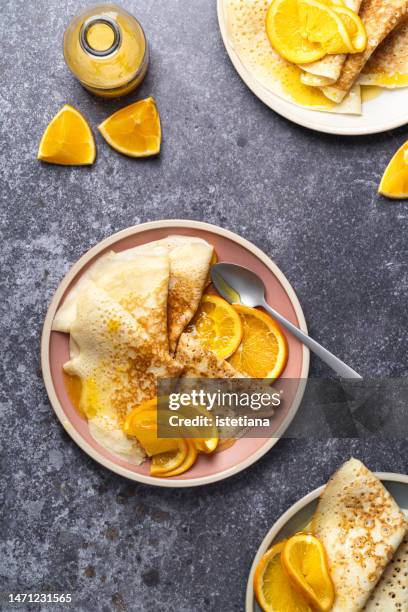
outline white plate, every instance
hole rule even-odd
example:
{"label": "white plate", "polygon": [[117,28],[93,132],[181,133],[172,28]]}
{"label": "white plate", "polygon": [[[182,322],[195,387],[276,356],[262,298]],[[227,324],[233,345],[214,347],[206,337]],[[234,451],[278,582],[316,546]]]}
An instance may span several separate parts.
{"label": "white plate", "polygon": [[[318,503],[318,499],[325,486],[321,486],[308,494],[298,501],[281,516],[266,535],[260,546],[252,564],[247,584],[245,612],[262,612],[257,603],[254,595],[253,586],[253,582],[255,570],[260,560],[264,554],[271,546],[275,541],[279,541],[300,530],[310,522]],[[381,472],[376,475],[393,496],[401,509],[408,511],[408,475]]]}
{"label": "white plate", "polygon": [[235,68],[242,79],[252,92],[270,108],[282,116],[299,125],[318,131],[332,134],[347,135],[360,135],[378,133],[393,129],[405,125],[408,121],[408,87],[394,90],[383,90],[377,98],[363,103],[362,115],[345,115],[312,110],[303,108],[285,100],[262,86],[259,82],[243,64],[235,51],[229,43],[222,5],[223,0],[217,0],[218,21],[223,41],[227,52]]}

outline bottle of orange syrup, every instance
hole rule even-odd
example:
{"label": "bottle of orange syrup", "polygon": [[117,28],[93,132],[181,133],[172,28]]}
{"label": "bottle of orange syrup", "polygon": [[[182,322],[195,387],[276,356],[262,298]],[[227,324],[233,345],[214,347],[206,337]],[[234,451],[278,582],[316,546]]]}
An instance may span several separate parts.
{"label": "bottle of orange syrup", "polygon": [[64,55],[67,66],[85,88],[94,94],[108,98],[126,95],[138,87],[146,75],[149,59],[148,45],[142,26],[136,18],[120,7],[113,4],[102,4],[93,7],[72,19],[64,34]]}

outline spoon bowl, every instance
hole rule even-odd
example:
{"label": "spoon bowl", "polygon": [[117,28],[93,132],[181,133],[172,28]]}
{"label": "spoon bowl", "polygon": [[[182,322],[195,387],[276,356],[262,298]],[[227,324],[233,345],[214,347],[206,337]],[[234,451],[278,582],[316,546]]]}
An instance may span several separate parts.
{"label": "spoon bowl", "polygon": [[250,270],[242,266],[229,263],[217,263],[211,267],[211,277],[214,284],[221,296],[230,303],[240,303],[250,307],[261,305],[265,298],[265,287],[260,277]]}

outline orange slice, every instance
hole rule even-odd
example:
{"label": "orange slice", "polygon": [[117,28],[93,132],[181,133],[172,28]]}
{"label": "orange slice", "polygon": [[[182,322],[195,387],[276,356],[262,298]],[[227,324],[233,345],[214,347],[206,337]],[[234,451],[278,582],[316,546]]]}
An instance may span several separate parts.
{"label": "orange slice", "polygon": [[179,450],[179,438],[162,438],[157,436],[157,410],[140,410],[139,406],[129,413],[124,424],[123,429],[126,435],[135,437],[144,449],[148,456],[152,456],[168,452]]}
{"label": "orange slice", "polygon": [[279,55],[296,64],[304,64],[313,62],[322,58],[327,54],[347,53],[353,51],[351,41],[345,26],[339,16],[326,4],[317,0],[274,0],[269,7],[266,18],[266,32],[270,42]]}
{"label": "orange slice", "polygon": [[394,199],[408,199],[408,141],[406,141],[398,150],[394,155],[388,165],[382,177],[378,190],[380,194],[386,197]]}
{"label": "orange slice", "polygon": [[286,365],[288,354],[288,348],[286,339],[279,325],[268,315],[262,311],[239,304],[234,304],[233,308],[240,317],[243,330],[242,340],[237,350],[228,361],[240,372],[254,378],[262,378],[275,379],[279,377]]}
{"label": "orange slice", "polygon": [[198,438],[193,440],[194,443],[198,451],[205,454],[212,454],[217,449],[219,442],[219,438],[215,436],[211,438]]}
{"label": "orange slice", "polygon": [[150,97],[134,103],[118,111],[109,117],[102,123],[98,127],[99,131],[111,147],[123,154],[132,157],[145,157],[158,154],[160,151],[161,139],[161,127],[159,115],[154,98]]}
{"label": "orange slice", "polygon": [[299,4],[299,17],[302,29],[302,36],[308,40],[320,44],[323,48],[326,54],[332,54],[353,52],[353,47],[349,35],[345,26],[337,14],[333,11],[334,7],[318,0],[298,0]]}
{"label": "orange slice", "polygon": [[332,608],[335,596],[333,584],[329,572],[327,559],[325,550],[322,543],[315,537],[309,534],[303,533],[299,533],[288,539],[283,548],[281,555],[282,564],[292,582],[302,595],[310,602],[313,607],[322,612],[328,612]]}
{"label": "orange slice", "polygon": [[[191,405],[181,407],[178,412],[178,419],[184,426],[183,437],[186,438],[187,433],[189,438],[195,446],[198,452],[209,454],[213,453],[217,448],[219,441],[219,435],[214,416],[204,406],[195,406]],[[206,418],[206,425],[187,425],[183,423],[184,419],[194,419],[201,416]]]}
{"label": "orange slice", "polygon": [[360,52],[364,51],[367,45],[367,37],[365,27],[359,16],[353,11],[347,7],[343,6],[333,6],[332,8],[342,21],[349,35],[354,52]]}
{"label": "orange slice", "polygon": [[184,440],[187,444],[188,448],[188,452],[183,462],[176,468],[169,471],[164,472],[160,474],[158,473],[154,474],[160,477],[171,477],[179,475],[185,472],[193,466],[198,456],[198,452],[194,443],[190,440]]}
{"label": "orange slice", "polygon": [[187,327],[187,332],[194,334],[203,346],[216,353],[220,359],[225,359],[233,354],[240,344],[242,336],[242,327],[240,318],[234,309],[227,301],[216,295],[205,295],[202,299],[198,310],[191,324]]}
{"label": "orange slice", "polygon": [[302,29],[299,17],[298,3],[297,0],[274,0],[270,5],[266,17],[266,32],[270,43],[277,53],[290,62],[297,63],[310,63],[318,60],[324,57],[326,53],[321,44],[310,41],[302,35]]}
{"label": "orange slice", "polygon": [[353,48],[353,52],[359,52],[365,49],[367,42],[366,31],[363,22],[355,12],[345,6],[343,0],[320,0],[318,1],[332,9],[341,19],[346,29],[350,39],[351,44]]}
{"label": "orange slice", "polygon": [[96,148],[94,138],[91,130],[85,118],[80,112],[70,105],[64,105],[60,111],[56,114],[48,125],[41,139],[38,151],[37,158],[42,161],[49,163],[61,165],[89,165],[94,163],[96,156]]}
{"label": "orange slice", "polygon": [[151,475],[160,476],[164,475],[169,472],[173,471],[180,467],[185,461],[189,451],[188,443],[183,438],[178,441],[179,446],[175,450],[163,453],[153,456],[150,471]]}
{"label": "orange slice", "polygon": [[259,605],[264,612],[312,612],[312,609],[304,598],[293,587],[281,563],[281,554],[285,544],[285,540],[275,545],[265,553],[258,565],[255,572],[254,579],[254,592]]}
{"label": "orange slice", "polygon": [[[206,416],[208,420],[210,420],[210,425],[200,429],[206,437],[200,438],[195,438],[192,440],[196,447],[198,451],[205,454],[209,454],[213,453],[217,449],[219,442],[219,433],[214,418],[210,412],[206,408],[198,407],[194,407],[194,410],[200,415]],[[189,416],[193,416],[191,413]]]}

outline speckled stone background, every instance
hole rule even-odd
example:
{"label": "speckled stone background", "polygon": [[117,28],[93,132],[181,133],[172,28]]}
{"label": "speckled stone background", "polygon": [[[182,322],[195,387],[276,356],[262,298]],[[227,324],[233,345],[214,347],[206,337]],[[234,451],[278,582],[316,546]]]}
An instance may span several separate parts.
{"label": "speckled stone background", "polygon": [[[214,0],[128,0],[122,4],[142,20],[153,54],[149,74],[140,91],[123,101],[100,101],[83,90],[64,66],[61,47],[64,27],[84,5],[83,0],[1,0],[1,77],[1,303],[2,370],[1,375],[1,508],[0,591],[43,590],[72,592],[75,611],[230,612],[244,610],[245,584],[252,559],[263,536],[279,515],[301,496],[324,482],[333,470],[353,453],[373,469],[406,472],[408,465],[406,441],[282,441],[256,465],[228,481],[200,489],[172,491],[133,484],[105,470],[86,456],[65,434],[52,411],[43,386],[40,369],[40,333],[47,306],[62,277],[81,254],[103,238],[132,224],[164,218],[185,218],[209,221],[240,233],[271,255],[293,284],[303,305],[311,334],[365,375],[399,376],[407,374],[408,204],[380,199],[375,191],[381,174],[393,151],[408,137],[406,128],[371,137],[343,138],[317,134],[287,122],[268,109],[247,90],[230,63],[219,36]],[[49,120],[66,101],[78,107],[94,126],[123,104],[151,94],[157,98],[165,134],[160,158],[138,162],[115,153],[97,135],[98,159],[92,168],[51,167],[35,161],[39,139]],[[325,367],[312,358],[311,375],[324,375]]]}

